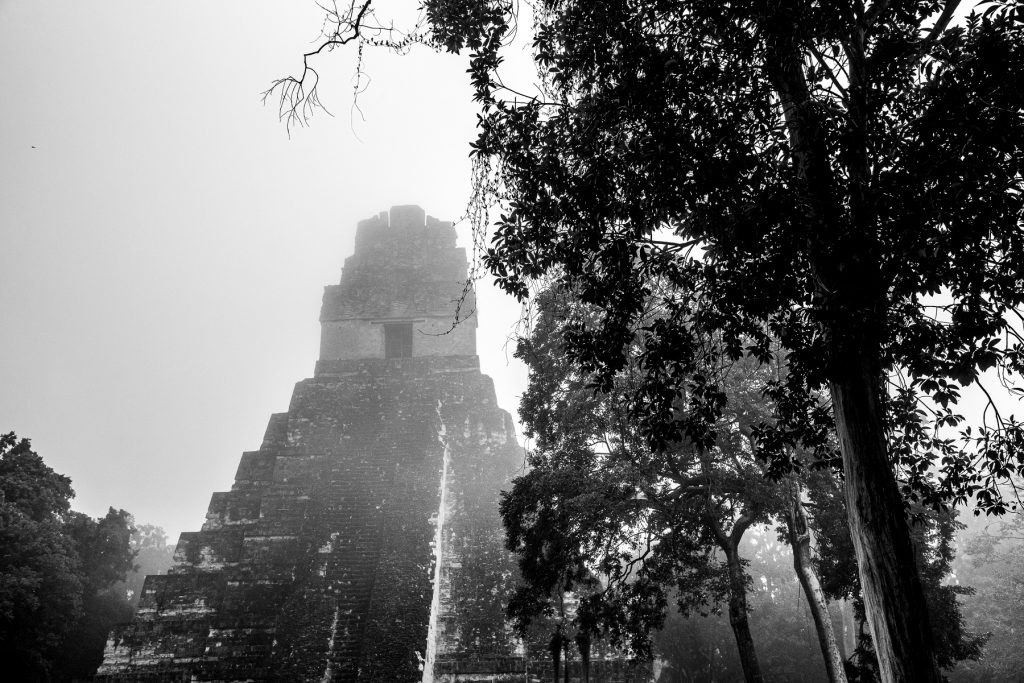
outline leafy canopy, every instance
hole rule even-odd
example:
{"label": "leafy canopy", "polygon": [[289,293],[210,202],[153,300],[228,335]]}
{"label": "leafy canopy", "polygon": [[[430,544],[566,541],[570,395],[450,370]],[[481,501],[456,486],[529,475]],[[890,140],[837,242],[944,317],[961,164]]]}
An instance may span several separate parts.
{"label": "leafy canopy", "polygon": [[[328,10],[320,48],[305,55],[303,73],[274,82],[283,117],[302,124],[318,102],[313,56],[351,42],[406,51],[414,43],[470,55],[469,73],[480,110],[474,144],[475,192],[469,211],[481,240],[492,238],[484,260],[502,288],[525,299],[535,287],[558,283],[603,312],[597,327],[567,331],[568,351],[608,389],[634,334],[643,334],[645,380],[629,408],[655,448],[683,438],[710,444],[722,403],[720,386],[698,366],[703,344],[713,339],[730,355],[768,360],[778,339],[790,372],[767,390],[778,411],[759,437],[777,473],[793,467],[786,447],[800,444],[827,461],[837,456],[826,435],[834,416],[820,389],[856,355],[864,353],[887,383],[884,405],[890,458],[902,473],[904,495],[936,505],[974,501],[980,510],[1000,512],[1015,504],[998,485],[1023,468],[1021,422],[990,405],[984,424],[967,429],[957,407],[963,387],[1000,382],[1021,396],[1024,255],[1022,153],[1024,146],[1024,11],[1017,0],[992,0],[967,16],[959,0],[795,0],[722,3],[714,0],[540,0],[532,4],[532,50],[538,76],[533,95],[502,77],[505,53],[517,49],[521,5],[511,0],[423,0],[421,19],[404,31],[378,13],[381,1],[355,0]],[[649,322],[642,315],[651,298],[659,299],[665,316]],[[501,216],[492,234],[487,220],[495,208]]]}
{"label": "leafy canopy", "polygon": [[[538,280],[557,281],[603,312],[597,326],[567,331],[568,349],[584,367],[597,371],[605,389],[623,366],[633,334],[642,334],[645,380],[630,407],[655,447],[683,438],[710,444],[722,403],[721,387],[700,365],[703,347],[712,339],[732,357],[772,358],[772,340],[779,340],[790,372],[768,388],[778,420],[761,428],[760,444],[781,472],[792,465],[786,446],[802,443],[826,460],[836,456],[826,436],[833,417],[821,391],[854,351],[874,350],[888,383],[886,419],[891,458],[902,471],[905,494],[936,504],[974,499],[982,509],[998,512],[1010,505],[998,485],[1023,466],[1021,422],[994,411],[995,420],[967,430],[956,407],[962,386],[981,385],[985,371],[1015,391],[1024,362],[1019,308],[1024,298],[1024,240],[1022,200],[1024,29],[1016,2],[997,3],[951,27],[956,2],[879,2],[864,10],[856,3],[799,0],[780,3],[552,0],[536,5],[533,52],[543,79],[541,96],[511,99],[500,77],[503,42],[513,25],[511,4],[483,3],[507,10],[460,34],[473,52],[471,71],[482,111],[475,153],[486,182],[479,187],[504,209],[485,260],[503,288],[524,298]],[[651,322],[643,314],[653,297],[664,314]],[[468,3],[425,3],[438,12]]]}
{"label": "leafy canopy", "polygon": [[128,619],[131,611],[125,595],[113,588],[132,568],[133,551],[128,547],[133,521],[127,512],[111,508],[104,518],[94,519],[70,509],[70,500],[74,495],[69,478],[52,471],[32,449],[29,441],[9,433],[0,435],[0,651],[5,673],[20,681],[61,681],[91,677],[100,663],[108,631],[114,622]]}

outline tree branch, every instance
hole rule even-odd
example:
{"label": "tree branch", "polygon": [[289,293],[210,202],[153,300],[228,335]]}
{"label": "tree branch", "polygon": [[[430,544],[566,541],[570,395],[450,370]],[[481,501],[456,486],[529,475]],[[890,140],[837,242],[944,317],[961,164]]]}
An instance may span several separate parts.
{"label": "tree branch", "polygon": [[[336,9],[327,11],[329,16],[333,16],[336,27],[328,39],[323,41],[316,49],[303,54],[303,70],[300,77],[288,76],[274,80],[269,88],[262,93],[262,100],[265,104],[270,96],[279,91],[278,113],[280,119],[285,121],[288,133],[293,125],[305,125],[314,111],[319,108],[330,115],[319,99],[317,89],[319,81],[319,74],[310,64],[310,59],[320,54],[362,38],[363,22],[372,4],[372,0],[364,0],[354,18],[342,19]],[[343,36],[340,29],[345,26],[348,34]],[[354,2],[350,9],[354,9]]]}
{"label": "tree branch", "polygon": [[888,0],[878,0],[863,14],[863,24],[864,28],[869,28],[875,24],[883,12],[888,8],[890,1]]}
{"label": "tree branch", "polygon": [[947,1],[940,15],[930,30],[927,36],[923,39],[921,50],[923,52],[934,43],[946,28],[952,19],[961,1],[962,0],[947,0]]}

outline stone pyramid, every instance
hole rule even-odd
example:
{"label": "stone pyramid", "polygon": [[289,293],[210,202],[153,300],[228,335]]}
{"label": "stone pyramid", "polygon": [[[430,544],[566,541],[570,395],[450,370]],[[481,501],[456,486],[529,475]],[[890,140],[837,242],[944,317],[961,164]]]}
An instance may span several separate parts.
{"label": "stone pyramid", "polygon": [[[418,206],[398,206],[358,225],[354,255],[346,260],[340,283],[325,288],[321,318],[321,349],[313,377],[297,383],[287,412],[271,416],[260,450],[242,454],[231,491],[213,493],[203,529],[181,534],[171,572],[146,578],[136,618],[111,633],[97,681],[294,681],[386,683],[550,680],[553,672],[544,645],[518,643],[504,618],[504,604],[515,582],[514,562],[505,550],[497,505],[499,493],[524,463],[509,414],[497,407],[492,381],[480,372],[475,343],[474,297],[464,289],[468,263],[451,224],[428,217]],[[589,681],[617,682],[640,680],[620,658],[597,662]],[[465,319],[453,327],[457,309]],[[570,679],[582,681],[577,665]]]}

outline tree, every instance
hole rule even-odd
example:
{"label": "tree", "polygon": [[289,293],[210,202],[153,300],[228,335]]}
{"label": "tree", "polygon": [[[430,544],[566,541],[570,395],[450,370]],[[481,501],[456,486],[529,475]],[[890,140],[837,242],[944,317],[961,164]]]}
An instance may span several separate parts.
{"label": "tree", "polygon": [[106,516],[97,520],[70,510],[71,480],[47,467],[40,456],[31,450],[31,443],[10,433],[0,436],[0,650],[5,674],[19,681],[67,681],[92,677],[101,660],[109,627],[131,616],[125,593],[114,588],[132,568],[133,553],[129,547],[132,519],[126,511],[110,509]]}
{"label": "tree", "polygon": [[65,524],[65,534],[72,540],[78,558],[82,589],[82,612],[78,619],[73,621],[54,661],[54,680],[66,681],[87,679],[93,676],[101,663],[108,634],[115,624],[130,620],[133,609],[123,586],[126,577],[134,568],[135,553],[131,546],[133,531],[133,519],[126,511],[110,508],[103,518],[94,519],[82,513],[72,512]]}
{"label": "tree", "polygon": [[[515,479],[501,506],[509,548],[518,554],[524,585],[510,604],[510,613],[522,624],[551,609],[551,603],[568,590],[585,589],[577,624],[588,623],[630,640],[636,651],[646,651],[650,630],[662,624],[670,590],[683,613],[716,609],[720,601],[727,603],[730,622],[746,680],[764,680],[748,618],[749,576],[739,549],[745,533],[754,526],[782,516],[793,524],[794,509],[804,510],[795,476],[780,484],[769,480],[755,455],[750,426],[767,410],[760,392],[766,374],[751,361],[729,362],[720,370],[726,375],[723,419],[731,425],[710,448],[685,443],[663,451],[650,451],[624,409],[633,388],[630,367],[619,373],[609,392],[594,392],[592,374],[583,372],[565,355],[562,329],[587,315],[585,307],[562,292],[548,291],[539,299],[537,323],[530,337],[520,341],[517,353],[530,367],[530,382],[520,405],[520,415],[535,445],[530,454],[531,471]],[[831,681],[844,681],[842,665],[822,593],[806,592],[812,608],[826,613],[815,620]],[[809,529],[805,528],[793,554],[805,585],[818,583],[808,548]],[[596,569],[603,583],[595,590],[591,573]]]}
{"label": "tree", "polygon": [[[479,194],[498,203],[501,215],[484,261],[503,287],[523,298],[540,275],[554,277],[604,312],[601,326],[569,334],[569,349],[583,366],[601,372],[608,388],[650,295],[662,296],[666,317],[644,328],[646,381],[632,409],[648,440],[657,448],[685,437],[697,443],[713,443],[719,408],[714,380],[700,373],[697,351],[704,340],[718,337],[734,356],[770,357],[769,339],[780,339],[791,371],[776,389],[777,423],[760,431],[761,449],[784,471],[790,446],[803,446],[829,460],[832,447],[821,438],[827,423],[835,426],[843,465],[846,506],[869,623],[884,681],[939,681],[936,648],[912,551],[903,499],[918,499],[937,506],[968,501],[995,513],[1008,509],[998,484],[1020,468],[1021,424],[1001,415],[975,432],[957,431],[959,385],[980,385],[986,369],[1012,380],[1024,367],[1018,310],[1024,298],[1022,203],[1024,28],[1018,1],[996,0],[955,26],[958,0],[788,0],[725,4],[708,0],[542,0],[535,5],[533,51],[542,80],[538,96],[517,96],[500,77],[503,52],[518,23],[512,0],[423,0],[427,31],[389,41],[364,0],[329,15],[326,48],[354,40],[405,48],[411,40],[470,54],[470,75],[481,110],[475,151]],[[285,111],[299,112],[315,93],[307,72],[278,82]],[[683,396],[693,409],[673,411]]]}
{"label": "tree", "polygon": [[162,527],[149,524],[134,524],[130,542],[131,550],[135,553],[133,570],[128,574],[124,585],[118,587],[125,591],[133,611],[137,608],[146,576],[164,574],[173,564],[174,545],[167,545],[167,535]]}
{"label": "tree", "polygon": [[981,683],[1016,680],[1024,669],[1024,653],[1020,646],[1021,635],[1024,631],[1024,513],[1019,512],[1002,518],[968,519],[966,532],[961,534],[955,572],[959,585],[970,585],[974,592],[964,603],[965,619],[973,629],[989,635],[982,658],[957,669],[950,678],[957,683]]}
{"label": "tree", "polygon": [[803,484],[798,480],[790,482],[791,496],[788,505],[781,515],[784,521],[786,539],[792,550],[794,570],[805,595],[811,612],[827,672],[831,681],[846,681],[843,659],[832,625],[826,595],[821,585],[811,552],[812,529],[803,499]]}
{"label": "tree", "polygon": [[[952,511],[939,511],[913,504],[910,510],[915,521],[910,530],[916,565],[921,575],[926,602],[936,644],[937,659],[941,669],[948,673],[962,663],[979,660],[987,637],[968,630],[968,623],[960,597],[974,594],[959,571],[953,576],[953,562],[956,554],[954,542],[957,530],[963,528]],[[838,497],[836,486],[825,483],[809,489],[810,504],[814,506],[815,514],[811,521],[818,544],[816,562],[822,582],[822,591],[828,599],[851,601],[858,628],[855,651],[846,663],[852,681],[877,681],[877,661],[871,639],[863,630],[864,607],[849,530],[832,500]]]}
{"label": "tree", "polygon": [[72,540],[64,532],[64,520],[70,510],[69,500],[73,494],[70,479],[52,471],[32,449],[29,440],[18,440],[12,432],[0,436],[0,656],[3,660],[6,674],[19,681],[49,681],[56,652],[82,611],[82,584],[77,554]]}
{"label": "tree", "polygon": [[[813,634],[815,626],[808,612],[801,587],[793,570],[790,548],[771,527],[761,526],[750,530],[746,537],[740,553],[750,561],[747,570],[753,581],[748,597],[751,609],[750,619],[752,633],[758,648],[766,680],[815,683],[828,679],[820,659],[819,644]],[[684,617],[677,612],[667,615],[665,627],[655,635],[656,653],[665,663],[659,682],[678,683],[697,681],[733,681],[742,679],[740,661],[728,645],[731,638],[727,616],[713,614]]]}

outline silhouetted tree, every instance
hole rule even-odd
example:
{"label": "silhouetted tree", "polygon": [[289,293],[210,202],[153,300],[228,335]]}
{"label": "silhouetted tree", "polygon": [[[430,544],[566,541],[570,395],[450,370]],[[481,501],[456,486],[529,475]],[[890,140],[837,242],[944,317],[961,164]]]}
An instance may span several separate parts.
{"label": "silhouetted tree", "polygon": [[[630,367],[621,372],[610,391],[597,393],[592,385],[593,375],[581,372],[564,351],[562,329],[586,313],[586,307],[560,292],[550,291],[539,299],[539,314],[531,337],[521,340],[517,353],[530,367],[530,381],[519,408],[529,436],[534,439],[529,472],[516,479],[501,505],[510,549],[518,553],[524,583],[510,604],[510,612],[521,624],[552,610],[552,602],[568,589],[581,592],[580,617],[630,643],[637,652],[645,652],[650,631],[662,623],[670,591],[684,613],[714,609],[724,601],[747,681],[763,679],[748,619],[747,595],[751,584],[739,549],[748,528],[780,517],[795,525],[793,509],[803,509],[796,476],[779,483],[765,477],[750,427],[768,410],[761,394],[766,374],[753,362],[727,362],[723,416],[732,425],[709,449],[686,443],[651,452],[622,407],[629,401],[633,384]],[[844,681],[842,663],[827,616],[816,621],[832,681]],[[794,556],[807,586],[818,582],[807,547]],[[815,605],[828,614],[823,594],[818,590]],[[603,584],[596,588],[591,572],[596,569]],[[801,544],[809,539],[810,529],[803,529]]]}
{"label": "silhouetted tree", "polygon": [[[910,529],[916,565],[922,577],[926,602],[937,648],[937,657],[940,667],[948,673],[961,663],[977,660],[981,655],[986,638],[969,629],[960,597],[971,595],[973,591],[966,584],[951,582],[957,530],[962,527],[952,511],[937,511],[917,505],[911,505],[914,521]],[[842,495],[837,486],[823,483],[810,489],[810,499],[815,511],[812,523],[819,548],[815,560],[820,569],[823,591],[829,599],[850,601],[858,626],[862,627],[865,616],[852,542],[844,516],[839,516],[834,501]],[[846,664],[851,681],[877,681],[877,664],[871,637],[860,627],[856,637],[856,649]]]}
{"label": "silhouetted tree", "polygon": [[111,508],[103,518],[95,519],[73,511],[65,525],[65,532],[73,541],[79,560],[79,571],[82,578],[82,614],[72,625],[55,658],[53,679],[59,681],[83,680],[92,677],[101,663],[108,633],[115,624],[130,620],[133,610],[124,588],[125,576],[133,570],[134,552],[131,547],[132,517],[127,512]]}
{"label": "silhouetted tree", "polygon": [[[518,22],[512,0],[423,0],[426,29],[399,37],[373,16],[372,0],[329,12],[324,49],[349,42],[380,43],[404,50],[413,41],[470,54],[470,76],[481,111],[476,143],[478,208],[493,199],[501,215],[485,261],[501,286],[523,298],[540,275],[556,278],[602,312],[599,326],[569,331],[567,349],[584,368],[597,370],[609,389],[651,296],[662,297],[665,315],[644,329],[644,380],[630,407],[639,429],[655,448],[685,437],[698,444],[713,444],[721,408],[717,383],[700,365],[700,347],[716,338],[736,357],[746,353],[767,361],[773,338],[782,342],[791,372],[775,389],[776,423],[760,430],[761,449],[783,470],[792,465],[787,447],[803,446],[827,460],[835,455],[822,433],[834,426],[843,463],[846,507],[869,623],[883,680],[939,681],[938,659],[904,510],[905,497],[936,505],[973,500],[994,513],[1008,508],[998,485],[1022,465],[1014,456],[1023,438],[1020,422],[1001,418],[972,433],[957,430],[959,385],[979,384],[982,371],[996,367],[1008,379],[1024,371],[1018,309],[1024,300],[1024,173],[1024,89],[1024,24],[1017,0],[997,0],[954,26],[959,0],[878,0],[721,3],[713,0],[543,0],[535,4],[533,54],[542,81],[539,96],[517,95],[500,76],[504,51]],[[315,100],[314,69],[278,82],[286,115]]]}
{"label": "silhouetted tree", "polygon": [[49,681],[52,663],[71,628],[82,612],[82,579],[79,560],[72,540],[65,532],[65,521],[70,512],[69,501],[73,494],[70,479],[54,472],[33,452],[27,439],[18,440],[12,432],[0,437],[0,610],[0,654],[5,670],[14,680],[33,681]]}
{"label": "silhouetted tree", "polygon": [[101,660],[107,634],[112,624],[129,618],[131,610],[124,593],[114,587],[131,570],[133,554],[129,546],[132,517],[122,510],[111,509],[106,516],[97,520],[70,510],[70,500],[74,495],[69,478],[52,471],[32,449],[29,442],[10,433],[0,436],[0,652],[5,676],[18,681],[67,681],[92,677]]}

